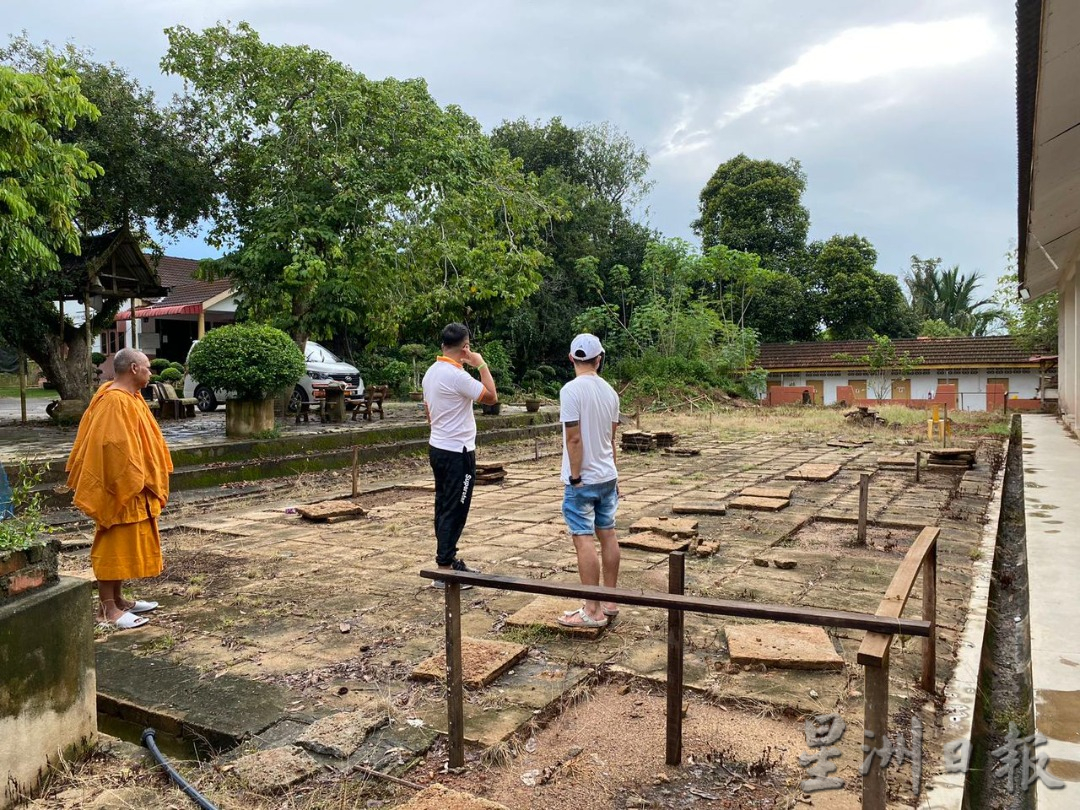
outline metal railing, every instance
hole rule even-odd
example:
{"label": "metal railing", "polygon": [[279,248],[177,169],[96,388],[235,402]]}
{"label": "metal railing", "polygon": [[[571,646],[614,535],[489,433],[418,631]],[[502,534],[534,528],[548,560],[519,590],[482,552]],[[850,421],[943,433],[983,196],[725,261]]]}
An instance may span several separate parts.
{"label": "metal railing", "polygon": [[[911,546],[889,586],[876,614],[709,598],[684,595],[685,552],[674,552],[669,555],[669,593],[580,585],[435,568],[421,569],[421,578],[445,581],[445,655],[446,661],[449,768],[464,767],[464,690],[461,631],[461,585],[537,594],[614,602],[623,605],[666,609],[668,613],[666,708],[666,765],[679,766],[682,756],[683,614],[687,612],[867,631],[856,660],[864,666],[865,686],[864,725],[882,741],[888,720],[889,647],[894,634],[924,638],[921,686],[926,692],[934,693],[936,674],[936,544],[940,529],[927,526]],[[877,758],[872,757],[863,782],[863,807],[867,810],[885,810],[885,777]],[[923,619],[900,618],[918,572],[923,572]]]}

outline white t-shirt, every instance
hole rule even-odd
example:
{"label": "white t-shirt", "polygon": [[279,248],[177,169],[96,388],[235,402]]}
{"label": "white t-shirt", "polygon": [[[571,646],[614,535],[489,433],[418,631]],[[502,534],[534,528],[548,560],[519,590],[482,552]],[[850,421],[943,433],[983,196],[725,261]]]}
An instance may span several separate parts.
{"label": "white t-shirt", "polygon": [[563,484],[569,484],[570,472],[570,463],[565,441],[566,423],[576,421],[580,424],[582,443],[582,464],[580,475],[583,484],[595,484],[604,483],[618,479],[612,444],[613,426],[620,421],[618,393],[602,378],[591,374],[577,377],[564,385],[560,392],[560,420],[564,426],[564,440],[562,470]]}
{"label": "white t-shirt", "polygon": [[485,390],[483,384],[465,371],[461,365],[451,360],[440,358],[426,372],[422,383],[424,399],[431,421],[430,445],[437,448],[459,453],[462,449],[475,450],[476,428],[472,407],[474,402],[479,399]]}

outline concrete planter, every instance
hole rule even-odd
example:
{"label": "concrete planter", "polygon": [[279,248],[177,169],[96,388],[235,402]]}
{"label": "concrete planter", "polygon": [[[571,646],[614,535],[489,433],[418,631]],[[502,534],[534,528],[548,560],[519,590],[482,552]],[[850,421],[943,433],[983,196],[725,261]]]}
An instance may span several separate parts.
{"label": "concrete planter", "polygon": [[226,435],[231,438],[246,438],[265,431],[273,430],[275,426],[274,413],[274,402],[272,398],[258,400],[234,399],[227,401],[226,414]]}
{"label": "concrete planter", "polygon": [[[76,759],[95,738],[97,725],[94,644],[94,626],[90,614],[91,585],[86,581],[64,576],[49,587],[37,587],[0,602],[0,660],[3,664],[3,682],[0,686],[0,761],[3,765],[4,780],[0,787],[0,809],[14,806],[22,796],[35,790],[50,765],[57,765],[61,757]],[[3,559],[10,565],[12,557],[5,554]]]}
{"label": "concrete planter", "polygon": [[532,413],[539,412],[541,405],[541,401],[539,398],[527,397],[524,402],[525,406],[527,412]]}

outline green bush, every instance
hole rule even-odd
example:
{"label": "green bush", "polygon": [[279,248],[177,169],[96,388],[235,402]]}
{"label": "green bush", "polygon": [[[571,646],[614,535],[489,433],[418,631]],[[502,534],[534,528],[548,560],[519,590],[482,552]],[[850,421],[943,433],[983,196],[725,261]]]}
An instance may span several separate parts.
{"label": "green bush", "polygon": [[170,366],[162,371],[160,375],[159,375],[162,381],[171,383],[179,381],[183,379],[183,371]]}
{"label": "green bush", "polygon": [[272,327],[261,325],[238,324],[221,327],[208,332],[192,350],[189,360],[189,370],[192,376],[201,383],[215,390],[229,390],[242,399],[264,399],[294,385],[305,372],[306,366],[303,354],[292,339],[285,333]]}
{"label": "green bush", "polygon": [[168,368],[173,369],[180,372],[182,376],[185,372],[185,368],[183,364],[176,361],[174,361],[169,364]]}
{"label": "green bush", "polygon": [[99,352],[92,352],[91,356],[91,360],[94,365],[99,365],[106,361],[106,355]]}
{"label": "green bush", "polygon": [[46,542],[48,534],[53,530],[46,523],[43,516],[44,509],[42,494],[33,488],[41,482],[46,467],[32,464],[27,459],[21,459],[18,465],[18,474],[13,476],[11,486],[11,502],[12,514],[0,520],[0,554],[15,550],[21,550]]}
{"label": "green bush", "polygon": [[155,383],[162,382],[162,376],[159,374],[152,374],[149,379],[149,383]]}
{"label": "green bush", "polygon": [[170,366],[170,361],[163,358],[157,358],[150,361],[150,367],[154,372],[159,373]]}

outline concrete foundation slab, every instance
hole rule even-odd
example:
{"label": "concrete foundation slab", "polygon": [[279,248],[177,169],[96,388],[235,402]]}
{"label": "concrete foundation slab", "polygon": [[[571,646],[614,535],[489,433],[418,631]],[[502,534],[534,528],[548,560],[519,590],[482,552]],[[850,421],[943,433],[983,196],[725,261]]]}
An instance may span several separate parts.
{"label": "concrete foundation slab", "polygon": [[763,664],[767,667],[809,670],[838,670],[843,668],[844,661],[834,648],[832,642],[822,627],[796,626],[785,624],[759,624],[742,626],[732,625],[726,628],[730,658],[732,664],[745,665]]}
{"label": "concrete foundation slab", "polygon": [[739,494],[743,496],[753,497],[783,499],[789,499],[794,491],[794,485],[778,485],[774,486],[754,486],[743,488]]}
{"label": "concrete foundation slab", "polygon": [[645,532],[652,532],[669,536],[691,537],[697,535],[698,521],[686,518],[671,518],[662,516],[660,517],[646,517],[638,519],[629,528],[630,533]]}
{"label": "concrete foundation slab", "polygon": [[320,770],[320,766],[307,754],[294,747],[286,747],[262,751],[239,758],[234,764],[234,773],[251,790],[262,794],[278,793],[306,779]]}
{"label": "concrete foundation slab", "polygon": [[557,597],[539,597],[506,619],[506,626],[524,628],[541,627],[568,635],[588,639],[595,639],[603,632],[603,628],[565,627],[557,623],[557,618],[567,611],[572,611],[581,606],[579,601]]}
{"label": "concrete foundation slab", "polygon": [[653,532],[638,532],[618,537],[619,547],[662,553],[686,550],[690,544],[690,539],[680,539]]}
{"label": "concrete foundation slab", "polygon": [[372,708],[336,713],[320,719],[311,725],[296,741],[297,745],[310,752],[345,760],[354,753],[373,730],[387,722],[386,712],[378,713]]}
{"label": "concrete foundation slab", "polygon": [[722,502],[716,501],[680,501],[672,504],[672,512],[676,514],[688,514],[721,515],[726,514],[726,507]]}
{"label": "concrete foundation slab", "polygon": [[[499,641],[462,637],[462,663],[464,684],[468,687],[476,689],[489,685],[528,654],[528,648],[519,644]],[[411,677],[417,680],[446,680],[446,658],[444,650],[418,664],[411,673]]]}
{"label": "concrete foundation slab", "polygon": [[790,502],[786,498],[782,499],[767,497],[761,497],[741,496],[731,500],[728,504],[730,508],[757,511],[775,512],[786,508]]}
{"label": "concrete foundation slab", "polygon": [[802,480],[818,482],[822,482],[830,480],[838,474],[840,470],[840,465],[820,464],[805,464],[785,474],[785,478],[789,480]]}

